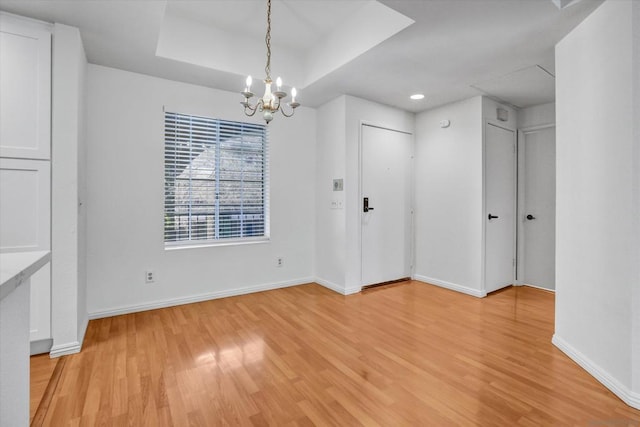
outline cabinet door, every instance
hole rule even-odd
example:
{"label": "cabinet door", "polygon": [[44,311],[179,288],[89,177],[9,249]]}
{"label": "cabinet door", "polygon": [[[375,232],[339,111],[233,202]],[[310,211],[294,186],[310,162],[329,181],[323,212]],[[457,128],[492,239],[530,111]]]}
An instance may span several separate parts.
{"label": "cabinet door", "polygon": [[0,157],[6,157],[32,159],[50,159],[51,41],[50,27],[44,24],[6,14],[0,14]]}
{"label": "cabinet door", "polygon": [[[0,252],[12,252],[42,250],[50,250],[50,162],[42,160],[0,159]],[[51,334],[50,320],[51,306],[50,283],[51,282],[49,263],[31,278],[31,342],[50,338]]]}

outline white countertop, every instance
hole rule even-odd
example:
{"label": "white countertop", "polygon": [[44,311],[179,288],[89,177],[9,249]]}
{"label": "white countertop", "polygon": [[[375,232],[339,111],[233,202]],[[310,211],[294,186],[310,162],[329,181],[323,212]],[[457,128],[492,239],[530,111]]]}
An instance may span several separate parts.
{"label": "white countertop", "polygon": [[10,294],[11,292],[42,267],[51,260],[51,253],[48,251],[33,251],[29,252],[5,253],[0,253],[0,300]]}

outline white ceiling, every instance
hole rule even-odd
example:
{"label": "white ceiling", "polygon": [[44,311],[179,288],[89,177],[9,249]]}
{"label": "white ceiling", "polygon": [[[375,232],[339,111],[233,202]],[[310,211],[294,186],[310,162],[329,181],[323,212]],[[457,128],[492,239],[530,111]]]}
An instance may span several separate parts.
{"label": "white ceiling", "polygon": [[[534,65],[491,80],[473,84],[472,87],[488,95],[495,99],[507,102],[516,108],[520,108],[532,105],[537,105],[545,103],[555,98],[555,79],[553,74],[539,65]],[[526,81],[526,85],[522,84]]]}
{"label": "white ceiling", "polygon": [[[483,93],[522,108],[553,100],[554,45],[604,0],[581,0],[559,10],[551,0],[337,0],[272,0],[272,77],[282,75],[285,82],[301,87],[298,98],[304,105],[317,106],[344,93],[416,112]],[[246,74],[262,79],[265,58],[266,0],[0,0],[0,9],[46,21],[62,23],[80,28],[89,62],[170,79],[233,91],[242,91]],[[425,100],[411,101],[408,95],[419,92],[426,94]]]}
{"label": "white ceiling", "polygon": [[[320,2],[301,2],[289,4],[283,2],[278,14],[282,22],[278,25],[274,15],[272,19],[273,68],[274,78],[280,74],[289,84],[304,89],[415,22],[376,1],[337,2],[333,1],[322,2],[324,8],[321,12],[314,7]],[[265,57],[265,25],[246,26],[252,30],[238,31],[241,22],[256,22],[250,16],[260,11],[265,22],[266,8],[255,7],[254,2],[240,2],[240,8],[237,0],[221,0],[211,3],[205,3],[204,11],[215,10],[229,19],[213,18],[209,12],[204,17],[197,17],[203,7],[201,1],[184,1],[167,3],[156,49],[156,56],[229,73],[250,74],[264,78]],[[296,37],[278,37],[277,29],[289,31]],[[334,20],[336,16],[348,21],[348,25],[336,25]],[[314,15],[317,23],[313,26],[307,24],[314,21]],[[247,4],[254,7],[247,10]]]}
{"label": "white ceiling", "polygon": [[[310,48],[337,27],[343,25],[346,18],[355,14],[370,1],[366,0],[332,0],[316,1],[284,0],[274,1],[272,12],[273,37],[278,38],[284,34],[295,34],[295,37],[283,37],[280,41],[281,46],[299,50]],[[167,6],[168,12],[198,23],[220,29],[229,33],[236,33],[240,30],[244,35],[254,39],[264,39],[265,33],[266,0],[262,0],[258,2],[252,1],[224,0],[208,1],[194,0],[170,1]]]}

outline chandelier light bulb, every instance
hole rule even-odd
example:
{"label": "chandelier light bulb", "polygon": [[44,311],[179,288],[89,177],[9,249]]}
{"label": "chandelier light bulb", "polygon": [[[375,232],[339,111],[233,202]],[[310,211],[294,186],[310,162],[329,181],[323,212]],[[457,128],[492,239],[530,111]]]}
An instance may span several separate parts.
{"label": "chandelier light bulb", "polygon": [[271,90],[271,81],[265,81],[265,92],[263,98],[263,107],[271,108],[272,104],[272,100],[273,98]]}
{"label": "chandelier light bulb", "polygon": [[246,79],[246,83],[247,91],[249,91],[252,84],[252,78],[250,74]]}
{"label": "chandelier light bulb", "polygon": [[293,87],[291,92],[292,98],[292,103],[295,103],[295,98],[297,95],[297,91],[295,87]]}
{"label": "chandelier light bulb", "polygon": [[280,91],[282,84],[282,79],[279,77],[277,77],[276,82],[277,90]]}

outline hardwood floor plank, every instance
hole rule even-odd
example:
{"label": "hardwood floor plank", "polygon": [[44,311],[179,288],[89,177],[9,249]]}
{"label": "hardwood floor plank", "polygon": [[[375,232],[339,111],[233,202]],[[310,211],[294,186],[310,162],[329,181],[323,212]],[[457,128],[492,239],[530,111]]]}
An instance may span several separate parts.
{"label": "hardwood floor plank", "polygon": [[90,321],[82,353],[69,356],[42,424],[49,426],[97,425],[200,426],[235,425],[242,426],[372,425],[397,426],[434,425],[495,426],[586,425],[614,420],[621,425],[640,425],[640,412],[628,407],[550,343],[554,327],[554,294],[531,288],[513,286],[481,300],[415,281],[376,289],[346,297],[312,284]]}
{"label": "hardwood floor plank", "polygon": [[30,415],[30,425],[36,427],[41,426],[48,411],[63,370],[65,365],[65,358],[51,359],[48,354],[37,355],[30,358]]}

